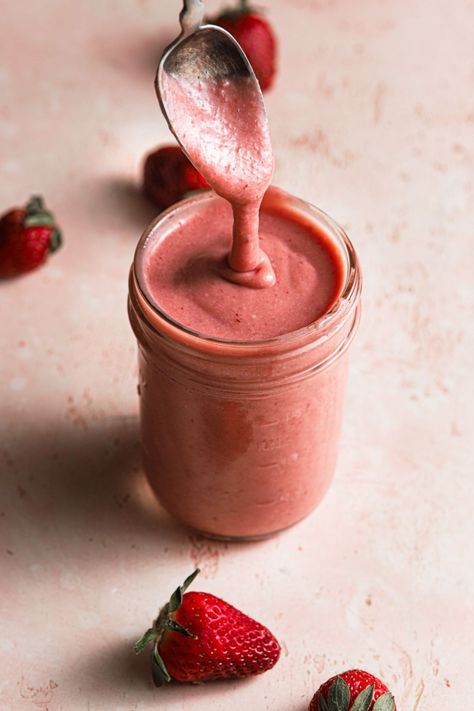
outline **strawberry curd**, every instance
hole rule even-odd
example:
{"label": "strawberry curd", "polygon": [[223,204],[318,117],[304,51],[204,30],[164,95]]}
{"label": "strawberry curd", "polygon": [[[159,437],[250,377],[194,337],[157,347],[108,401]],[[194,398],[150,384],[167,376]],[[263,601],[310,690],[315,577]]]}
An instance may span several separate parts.
{"label": "strawberry curd", "polygon": [[130,281],[129,313],[139,345],[141,419],[144,467],[152,487],[165,508],[184,523],[208,535],[229,538],[255,538],[286,528],[308,514],[322,498],[334,474],[347,368],[347,348],[357,327],[361,281],[356,254],[342,230],[319,210],[275,188],[268,189],[261,208],[261,239],[274,264],[277,284],[267,289],[249,289],[222,278],[219,268],[231,242],[232,212],[224,200],[209,192],[183,202],[164,213],[147,229],[138,246]]}

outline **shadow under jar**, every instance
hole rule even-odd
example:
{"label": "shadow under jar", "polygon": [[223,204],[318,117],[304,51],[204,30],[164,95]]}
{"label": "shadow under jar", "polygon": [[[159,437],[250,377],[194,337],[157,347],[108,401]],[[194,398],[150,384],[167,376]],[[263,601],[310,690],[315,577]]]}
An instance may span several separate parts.
{"label": "shadow under jar", "polygon": [[139,345],[139,382],[142,452],[145,473],[159,501],[168,512],[188,526],[210,537],[241,540],[262,538],[293,525],[312,511],[322,499],[334,475],[347,375],[348,348],[357,328],[360,309],[361,275],[356,252],[341,227],[314,206],[273,187],[264,200],[278,199],[293,218],[308,220],[331,241],[337,251],[344,271],[339,297],[326,313],[309,325],[289,333],[264,340],[242,341],[207,336],[184,326],[161,310],[146,285],[145,268],[150,251],[179,223],[219,198],[209,191],[179,203],[160,215],[146,230],[138,245],[130,275],[129,318]]}

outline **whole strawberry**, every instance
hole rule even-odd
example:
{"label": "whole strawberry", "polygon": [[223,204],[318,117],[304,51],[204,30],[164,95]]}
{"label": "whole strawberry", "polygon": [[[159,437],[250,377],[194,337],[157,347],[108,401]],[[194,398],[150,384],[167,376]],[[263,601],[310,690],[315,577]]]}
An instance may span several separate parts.
{"label": "whole strawberry", "polygon": [[320,687],[314,696],[309,707],[309,711],[396,711],[394,698],[385,685],[379,679],[365,671],[353,669],[331,678]]}
{"label": "whole strawberry", "polygon": [[219,26],[228,31],[239,43],[253,68],[261,87],[262,91],[269,89],[272,85],[276,70],[276,58],[277,44],[274,32],[269,22],[256,11],[251,8],[247,0],[240,0],[239,6],[235,9],[226,10],[215,18],[211,19],[210,22]]}
{"label": "whole strawberry", "polygon": [[24,208],[13,208],[0,217],[0,277],[12,277],[35,269],[45,261],[49,253],[53,252],[60,247],[62,241],[60,232],[51,213],[45,209],[42,198],[38,196],[33,196]]}
{"label": "whole strawberry", "polygon": [[168,602],[161,610],[153,625],[135,645],[135,651],[138,655],[148,643],[153,642],[151,657],[153,681],[157,687],[172,680],[183,682],[203,682],[221,678],[236,678],[262,673],[273,667],[280,655],[280,645],[268,629],[221,599],[211,594],[200,592],[185,592],[199,572],[197,568],[173,594]]}
{"label": "whole strawberry", "polygon": [[161,211],[183,198],[188,193],[209,187],[206,181],[188,159],[179,146],[175,145],[168,145],[159,148],[149,154],[145,160],[143,170],[143,188],[146,195]]}

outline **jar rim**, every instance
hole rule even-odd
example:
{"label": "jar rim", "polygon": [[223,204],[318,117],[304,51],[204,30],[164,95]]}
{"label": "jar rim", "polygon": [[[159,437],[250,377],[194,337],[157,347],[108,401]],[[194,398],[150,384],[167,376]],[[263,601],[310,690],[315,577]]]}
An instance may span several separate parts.
{"label": "jar rim", "polygon": [[186,345],[217,347],[226,350],[249,352],[282,347],[292,348],[296,342],[301,343],[319,341],[335,323],[341,321],[358,303],[362,285],[362,276],[358,257],[353,244],[343,229],[324,211],[308,202],[272,184],[267,191],[263,201],[282,196],[291,207],[317,220],[337,238],[346,262],[346,274],[341,292],[331,308],[310,324],[290,332],[268,338],[247,340],[223,338],[202,333],[184,325],[169,315],[156,304],[147,292],[142,272],[139,267],[142,263],[146,245],[159,227],[175,217],[183,208],[198,205],[209,200],[220,199],[218,195],[210,190],[204,190],[173,205],[158,215],[147,227],[140,238],[135,251],[131,273],[131,284],[137,288],[142,304],[166,326],[166,335],[172,338],[174,333],[179,341],[184,336]]}

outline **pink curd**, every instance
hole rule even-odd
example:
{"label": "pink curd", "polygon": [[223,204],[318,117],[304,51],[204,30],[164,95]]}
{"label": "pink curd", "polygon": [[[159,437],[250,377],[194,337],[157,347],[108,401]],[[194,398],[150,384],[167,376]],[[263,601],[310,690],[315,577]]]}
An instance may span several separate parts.
{"label": "pink curd", "polygon": [[261,218],[262,240],[274,264],[277,283],[268,289],[243,288],[220,277],[218,267],[231,241],[231,210],[221,199],[209,192],[178,205],[149,226],[138,246],[130,283],[129,315],[139,344],[139,384],[144,468],[152,488],[167,511],[187,525],[207,535],[232,539],[262,537],[288,527],[308,514],[318,504],[330,484],[335,468],[346,378],[348,346],[357,327],[360,278],[356,255],[344,234],[325,214],[272,187],[263,200]]}
{"label": "pink curd", "polygon": [[144,273],[144,284],[149,297],[155,306],[186,328],[209,336],[226,339],[248,341],[271,338],[300,329],[316,321],[334,305],[342,290],[345,274],[343,257],[334,242],[315,222],[301,215],[296,221],[294,211],[279,200],[277,192],[272,192],[267,198],[260,214],[260,244],[272,263],[277,282],[270,288],[262,289],[247,288],[222,278],[222,269],[232,244],[232,210],[224,199],[208,200],[202,207],[166,230],[156,243],[149,243]]}

